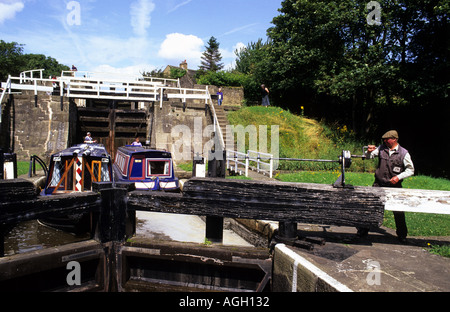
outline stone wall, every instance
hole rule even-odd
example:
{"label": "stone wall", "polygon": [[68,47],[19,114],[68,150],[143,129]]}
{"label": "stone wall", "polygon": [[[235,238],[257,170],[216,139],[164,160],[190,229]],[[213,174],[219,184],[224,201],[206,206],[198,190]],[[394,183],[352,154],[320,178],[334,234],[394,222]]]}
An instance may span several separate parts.
{"label": "stone wall", "polygon": [[154,148],[167,150],[173,153],[174,159],[178,162],[191,162],[196,151],[202,156],[207,157],[204,154],[205,148],[208,148],[208,143],[212,137],[208,127],[212,122],[209,112],[205,115],[205,104],[197,104],[192,101],[188,101],[184,110],[181,102],[164,103],[162,110],[157,104],[154,110],[154,121],[151,141]]}
{"label": "stone wall", "polygon": [[[224,107],[231,106],[241,107],[244,100],[244,92],[242,87],[222,87],[222,91],[224,95],[224,99],[223,103]],[[218,91],[218,87],[214,86],[196,85],[195,86],[196,89],[205,89],[207,86],[211,95],[215,95]],[[216,100],[212,101],[216,104],[218,104]]]}
{"label": "stone wall", "polygon": [[37,107],[35,107],[35,98],[33,92],[24,92],[20,95],[14,95],[13,101],[4,116],[7,116],[8,129],[9,135],[2,134],[3,138],[7,136],[10,142],[6,142],[15,152],[19,161],[28,161],[32,155],[36,155],[45,160],[50,155],[60,150],[67,148],[71,143],[75,125],[76,113],[74,106],[67,98],[64,98],[63,109],[61,112],[61,104],[59,96],[52,96],[40,92],[38,96]]}
{"label": "stone wall", "polygon": [[[34,94],[25,92],[20,95],[14,95],[14,100],[11,105],[3,105],[3,117],[1,137],[2,141],[2,147],[12,148],[17,155],[19,161],[28,161],[31,155],[36,155],[44,160],[52,154],[76,144],[77,130],[77,106],[74,101],[64,98],[63,108],[61,112],[60,97],[39,93],[37,107],[35,107]],[[196,152],[207,158],[207,150],[212,147],[212,126],[208,127],[212,122],[210,111],[206,113],[204,100],[199,104],[192,100],[188,100],[186,107],[180,101],[164,102],[162,110],[157,102],[153,106],[153,113],[149,115],[149,124],[153,121],[151,135],[151,142],[152,148],[166,150],[172,152],[176,162],[191,162]]]}

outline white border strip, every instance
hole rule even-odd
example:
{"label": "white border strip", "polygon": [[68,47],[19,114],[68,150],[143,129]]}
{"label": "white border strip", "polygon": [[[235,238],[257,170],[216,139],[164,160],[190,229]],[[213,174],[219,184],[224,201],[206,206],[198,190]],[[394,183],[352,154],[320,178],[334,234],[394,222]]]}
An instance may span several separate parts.
{"label": "white border strip", "polygon": [[321,270],[301,256],[290,249],[284,244],[278,244],[274,247],[281,252],[285,254],[294,260],[293,276],[293,280],[292,291],[295,292],[297,287],[296,288],[297,282],[297,266],[300,264],[312,273],[322,280],[335,289],[340,292],[354,292],[343,284],[339,282]]}

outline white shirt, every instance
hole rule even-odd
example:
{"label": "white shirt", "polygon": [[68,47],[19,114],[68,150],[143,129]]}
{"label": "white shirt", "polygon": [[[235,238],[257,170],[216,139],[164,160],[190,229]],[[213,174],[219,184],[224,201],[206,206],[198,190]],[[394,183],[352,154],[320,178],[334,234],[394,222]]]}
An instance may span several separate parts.
{"label": "white shirt", "polygon": [[[403,162],[403,163],[405,167],[406,168],[404,172],[403,172],[396,176],[400,179],[398,180],[403,180],[414,175],[414,165],[411,158],[409,151],[405,156]],[[366,156],[367,158],[372,159],[379,156],[379,150],[381,146],[380,146],[372,152],[366,152]],[[399,144],[394,148],[389,150],[389,156],[391,156],[394,152],[398,151]]]}

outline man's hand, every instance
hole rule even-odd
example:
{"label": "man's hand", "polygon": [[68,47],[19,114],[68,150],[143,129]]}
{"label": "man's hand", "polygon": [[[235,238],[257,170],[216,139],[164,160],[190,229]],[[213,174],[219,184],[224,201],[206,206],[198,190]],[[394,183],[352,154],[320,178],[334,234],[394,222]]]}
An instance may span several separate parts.
{"label": "man's hand", "polygon": [[391,184],[396,185],[399,181],[399,180],[398,176],[394,176],[394,177],[390,179]]}

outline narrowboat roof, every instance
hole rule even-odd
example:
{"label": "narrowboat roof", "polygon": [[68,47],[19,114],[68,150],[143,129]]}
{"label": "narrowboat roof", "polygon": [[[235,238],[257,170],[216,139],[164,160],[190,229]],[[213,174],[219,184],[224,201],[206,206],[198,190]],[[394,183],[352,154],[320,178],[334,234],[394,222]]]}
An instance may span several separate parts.
{"label": "narrowboat roof", "polygon": [[74,154],[80,154],[93,157],[108,157],[110,156],[107,151],[103,144],[80,144],[76,145],[56,153],[51,156],[71,156]]}
{"label": "narrowboat roof", "polygon": [[146,147],[128,146],[122,146],[124,147],[119,147],[118,150],[127,155],[140,154],[145,154],[146,159],[147,158],[171,158],[171,153],[166,151],[157,150],[145,148]]}

